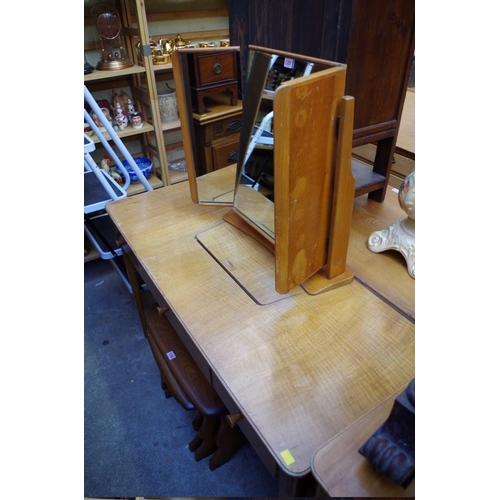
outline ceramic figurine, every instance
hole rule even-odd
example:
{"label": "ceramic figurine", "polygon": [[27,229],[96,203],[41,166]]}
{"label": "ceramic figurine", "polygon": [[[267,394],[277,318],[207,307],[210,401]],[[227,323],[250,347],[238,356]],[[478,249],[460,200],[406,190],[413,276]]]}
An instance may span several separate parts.
{"label": "ceramic figurine", "polygon": [[135,108],[131,99],[128,99],[127,102],[127,114],[130,120],[132,121],[132,117],[136,112]]}
{"label": "ceramic figurine", "polygon": [[135,129],[139,129],[143,127],[142,115],[138,112],[134,112],[131,116],[131,123],[133,128]]}
{"label": "ceramic figurine", "polygon": [[[94,111],[91,111],[91,116],[96,125],[98,126],[101,131],[105,131],[106,130],[103,124],[100,120],[97,115]],[[106,119],[111,123],[112,119],[109,110],[106,108],[102,107],[100,108]]]}
{"label": "ceramic figurine", "polygon": [[115,119],[117,127],[119,130],[123,130],[127,127],[128,123],[128,119],[126,115],[123,114],[123,111],[120,103],[118,102],[116,103],[115,112]]}
{"label": "ceramic figurine", "polygon": [[113,108],[116,115],[117,107],[119,104],[122,110],[122,113],[127,114],[126,112],[129,99],[130,100],[131,100],[130,96],[125,92],[122,90],[118,93],[114,90],[112,90],[112,96]]}

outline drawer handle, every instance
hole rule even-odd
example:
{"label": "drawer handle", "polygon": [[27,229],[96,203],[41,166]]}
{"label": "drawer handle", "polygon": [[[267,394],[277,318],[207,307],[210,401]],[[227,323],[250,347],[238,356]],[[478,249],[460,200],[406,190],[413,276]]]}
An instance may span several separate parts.
{"label": "drawer handle", "polygon": [[226,418],[231,428],[234,428],[239,420],[243,418],[243,415],[240,413],[236,413],[238,414],[230,414],[226,415]]}
{"label": "drawer handle", "polygon": [[238,151],[236,150],[232,152],[227,156],[227,160],[233,162],[237,162],[238,156]]}
{"label": "drawer handle", "polygon": [[162,315],[171,309],[168,307],[169,306],[165,307],[158,306],[157,309],[159,316],[164,316]]}
{"label": "drawer handle", "polygon": [[239,121],[233,121],[227,126],[227,130],[230,131],[237,131],[241,129],[241,121],[237,120]]}
{"label": "drawer handle", "polygon": [[213,65],[213,72],[216,74],[220,74],[222,71],[222,64],[218,62]]}

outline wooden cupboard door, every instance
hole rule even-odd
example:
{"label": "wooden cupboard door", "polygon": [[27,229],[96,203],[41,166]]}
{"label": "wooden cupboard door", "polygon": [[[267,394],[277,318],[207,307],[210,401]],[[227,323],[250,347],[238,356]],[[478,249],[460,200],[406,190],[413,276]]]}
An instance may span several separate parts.
{"label": "wooden cupboard door", "polygon": [[414,51],[415,25],[415,3],[411,0],[383,0],[369,3],[370,9],[366,2],[358,0],[353,2],[348,42],[346,93],[355,97],[356,101],[354,127],[358,131],[355,136],[379,133],[396,128],[400,119],[405,98]]}
{"label": "wooden cupboard door", "polygon": [[237,162],[237,155],[239,143],[239,134],[233,136],[229,139],[220,143],[216,143],[212,145],[212,150],[213,170],[217,170],[228,166]]}

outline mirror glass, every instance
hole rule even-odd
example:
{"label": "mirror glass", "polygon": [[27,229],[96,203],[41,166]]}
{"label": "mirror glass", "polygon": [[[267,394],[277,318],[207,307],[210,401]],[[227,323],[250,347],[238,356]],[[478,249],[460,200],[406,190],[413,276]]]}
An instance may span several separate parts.
{"label": "mirror glass", "polygon": [[261,47],[250,46],[248,73],[244,96],[244,102],[236,176],[234,210],[250,223],[270,241],[275,240],[274,215],[274,148],[273,105],[275,92],[280,85],[338,65],[337,63],[321,60]]}
{"label": "mirror glass", "polygon": [[175,50],[172,54],[172,62],[186,161],[192,201],[201,204],[233,205],[234,195],[235,164],[237,159],[242,108],[241,97],[239,47],[217,47]]}

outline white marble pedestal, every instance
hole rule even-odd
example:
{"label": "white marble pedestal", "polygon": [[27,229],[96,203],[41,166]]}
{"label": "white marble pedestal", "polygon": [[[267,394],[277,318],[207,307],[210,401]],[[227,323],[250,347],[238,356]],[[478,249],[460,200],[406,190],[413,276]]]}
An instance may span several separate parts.
{"label": "white marble pedestal", "polygon": [[415,278],[415,171],[405,178],[399,190],[399,202],[402,209],[407,213],[408,217],[400,219],[395,222],[387,229],[373,232],[368,239],[367,245],[372,252],[379,253],[388,250],[395,250],[400,252],[406,260],[408,272],[412,278]]}

